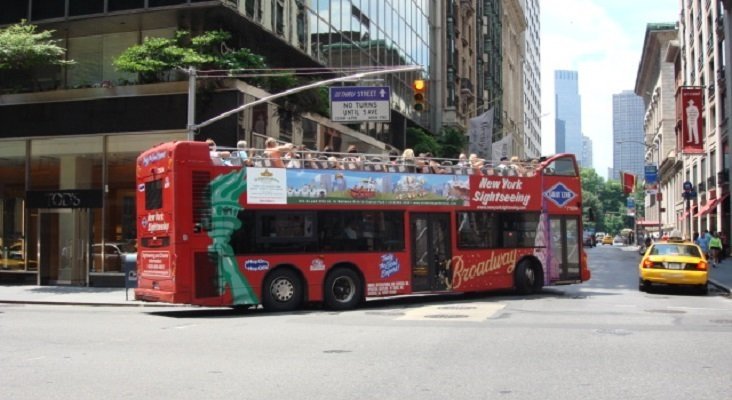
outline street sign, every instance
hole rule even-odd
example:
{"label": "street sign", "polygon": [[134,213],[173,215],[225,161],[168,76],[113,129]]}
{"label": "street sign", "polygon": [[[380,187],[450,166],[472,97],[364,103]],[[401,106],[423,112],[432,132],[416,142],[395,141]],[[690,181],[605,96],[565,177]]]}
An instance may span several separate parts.
{"label": "street sign", "polygon": [[349,87],[330,87],[331,117],[332,122],[343,122],[347,123],[358,122],[390,122],[390,87],[359,87],[351,86]]}

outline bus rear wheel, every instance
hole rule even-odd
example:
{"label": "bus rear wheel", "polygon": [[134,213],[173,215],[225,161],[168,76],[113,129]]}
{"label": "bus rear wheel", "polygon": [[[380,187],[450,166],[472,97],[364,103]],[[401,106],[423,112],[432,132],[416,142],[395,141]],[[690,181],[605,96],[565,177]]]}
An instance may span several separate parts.
{"label": "bus rear wheel", "polygon": [[517,265],[514,278],[515,280],[515,289],[521,294],[530,294],[539,292],[543,285],[543,280],[540,268],[534,264],[526,260],[524,260]]}
{"label": "bus rear wheel", "polygon": [[303,285],[299,277],[292,270],[286,269],[281,269],[273,272],[265,279],[263,290],[262,303],[265,309],[273,311],[291,311],[299,308],[302,301]]}
{"label": "bus rear wheel", "polygon": [[325,294],[324,292],[325,305],[329,308],[335,310],[347,310],[355,308],[359,305],[362,300],[363,294],[363,284],[361,278],[355,271],[345,268],[340,268],[331,272],[326,279],[325,284]]}

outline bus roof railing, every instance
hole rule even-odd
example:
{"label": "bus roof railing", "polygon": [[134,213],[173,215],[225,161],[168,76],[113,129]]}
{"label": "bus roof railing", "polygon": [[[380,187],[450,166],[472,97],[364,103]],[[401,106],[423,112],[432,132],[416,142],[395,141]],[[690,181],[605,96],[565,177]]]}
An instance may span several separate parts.
{"label": "bus roof railing", "polygon": [[[320,151],[294,146],[290,149],[285,149],[279,145],[280,158],[285,168],[296,169],[316,169],[366,171],[373,172],[402,172],[471,175],[534,176],[542,168],[547,175],[553,172],[546,167],[555,156],[520,160],[516,156],[510,159],[492,160],[480,158],[473,154],[456,159],[434,157],[428,153],[421,153],[412,157],[391,153],[371,153]],[[234,148],[217,146],[210,153],[215,165],[247,166],[256,167],[282,167],[273,158],[264,154],[267,149],[249,148]],[[240,157],[242,151],[246,151],[246,157]]]}

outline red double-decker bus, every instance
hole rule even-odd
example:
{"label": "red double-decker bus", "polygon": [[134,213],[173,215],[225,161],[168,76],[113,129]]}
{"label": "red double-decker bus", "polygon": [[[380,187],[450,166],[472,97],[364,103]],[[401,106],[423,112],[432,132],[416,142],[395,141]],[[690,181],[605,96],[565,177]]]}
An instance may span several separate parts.
{"label": "red double-decker bus", "polygon": [[533,293],[548,285],[580,283],[591,278],[582,248],[582,209],[580,176],[573,154],[559,154],[518,170],[441,165],[439,173],[417,173],[401,165],[380,165],[367,158],[357,166],[330,169],[334,165],[298,163],[298,168],[277,168],[251,157],[240,166],[224,165],[213,158],[204,142],[182,141],[161,144],[141,154],[137,160],[138,286],[134,293],[137,300],[212,306],[263,305],[267,310],[292,310],[312,301],[337,310],[356,308],[365,298],[422,293],[473,292],[515,288],[519,293]]}

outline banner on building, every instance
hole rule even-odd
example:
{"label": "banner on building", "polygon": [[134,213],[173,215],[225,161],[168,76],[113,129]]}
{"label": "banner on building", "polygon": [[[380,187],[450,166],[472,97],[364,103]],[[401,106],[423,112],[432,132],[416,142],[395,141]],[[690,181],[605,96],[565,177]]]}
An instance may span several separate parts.
{"label": "banner on building", "polygon": [[504,157],[510,158],[512,156],[510,155],[512,136],[508,135],[497,141],[492,143],[492,160],[499,160]]}
{"label": "banner on building", "polygon": [[469,151],[471,154],[475,154],[480,158],[489,158],[491,155],[491,147],[493,131],[493,126],[494,108],[492,107],[484,113],[476,117],[469,120]]}
{"label": "banner on building", "polygon": [[656,165],[644,165],[644,189],[646,194],[650,194],[652,195],[658,193],[658,180],[657,176],[658,172],[658,169]]}
{"label": "banner on building", "polygon": [[633,192],[635,185],[635,175],[631,173],[625,172],[621,172],[621,176],[623,189],[624,194],[627,195]]}
{"label": "banner on building", "polygon": [[703,105],[703,87],[687,87],[680,87],[677,93],[676,103],[677,121],[680,121],[681,133],[677,139],[679,141],[678,146],[682,153],[693,154],[697,154],[704,153],[704,138],[702,113]]}

